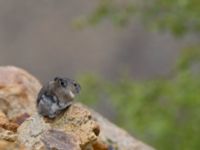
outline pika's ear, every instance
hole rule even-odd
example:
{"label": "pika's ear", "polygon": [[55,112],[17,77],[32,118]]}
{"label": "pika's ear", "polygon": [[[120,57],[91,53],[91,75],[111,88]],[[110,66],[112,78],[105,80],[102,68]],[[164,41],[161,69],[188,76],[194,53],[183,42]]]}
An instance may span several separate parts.
{"label": "pika's ear", "polygon": [[56,81],[56,82],[60,80],[60,78],[58,77],[56,77],[55,76],[54,81]]}

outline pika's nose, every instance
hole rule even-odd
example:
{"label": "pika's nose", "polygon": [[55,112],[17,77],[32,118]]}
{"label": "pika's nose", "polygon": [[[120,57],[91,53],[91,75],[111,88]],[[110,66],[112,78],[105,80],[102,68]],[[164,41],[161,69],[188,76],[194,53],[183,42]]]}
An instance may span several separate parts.
{"label": "pika's nose", "polygon": [[77,93],[79,93],[81,89],[81,88],[80,84],[76,83],[74,83],[75,88]]}

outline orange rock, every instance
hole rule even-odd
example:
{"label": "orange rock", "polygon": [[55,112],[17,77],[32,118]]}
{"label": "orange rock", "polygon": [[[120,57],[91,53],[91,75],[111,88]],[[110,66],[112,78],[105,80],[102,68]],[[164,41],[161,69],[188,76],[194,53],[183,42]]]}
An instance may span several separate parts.
{"label": "orange rock", "polygon": [[38,80],[27,72],[22,69],[16,67],[8,66],[6,67],[0,67],[0,110],[4,112],[8,117],[10,119],[25,113],[30,114],[32,114],[35,110],[35,103],[38,92],[40,90],[41,86],[41,85]]}
{"label": "orange rock", "polygon": [[12,141],[12,142],[16,140],[17,135],[16,133],[18,126],[16,123],[10,122],[3,112],[0,111],[0,140]]}
{"label": "orange rock", "polygon": [[0,150],[28,150],[26,149],[25,148],[23,145],[13,142],[10,142],[2,140],[0,140]]}
{"label": "orange rock", "polygon": [[19,125],[13,122],[10,122],[3,112],[0,112],[0,128],[1,128],[15,132],[16,132]]}
{"label": "orange rock", "polygon": [[[77,141],[78,146],[85,150],[87,149],[86,147],[92,146],[93,143],[97,140],[99,132],[100,132],[99,125],[92,119],[90,111],[82,105],[76,103],[70,106],[60,117],[53,119],[48,119],[43,117],[38,114],[36,114],[27,119],[18,129],[18,141],[23,144],[29,149],[38,150],[42,147],[43,147],[44,141],[45,141],[46,144],[50,146],[54,146],[58,144],[58,143],[62,144],[62,141],[58,140],[54,140],[56,139],[54,134],[52,135],[46,135],[51,128],[55,131],[62,131],[62,133],[67,140],[70,136],[76,138],[73,140]],[[44,140],[44,136],[48,139]],[[52,143],[48,142],[52,140]]]}
{"label": "orange rock", "polygon": [[92,146],[94,150],[109,150],[108,144],[102,143],[104,142],[97,140],[99,141],[95,142]]}

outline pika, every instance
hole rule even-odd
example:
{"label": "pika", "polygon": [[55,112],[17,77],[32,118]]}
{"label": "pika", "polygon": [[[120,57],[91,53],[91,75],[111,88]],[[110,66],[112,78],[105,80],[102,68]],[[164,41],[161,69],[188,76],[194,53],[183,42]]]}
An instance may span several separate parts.
{"label": "pika", "polygon": [[41,115],[50,118],[54,118],[60,114],[60,113],[71,105],[75,96],[75,95],[79,93],[81,88],[79,84],[75,81],[71,79],[67,78],[63,78],[57,77],[55,79],[49,82],[43,86],[38,95],[36,105],[38,112]]}

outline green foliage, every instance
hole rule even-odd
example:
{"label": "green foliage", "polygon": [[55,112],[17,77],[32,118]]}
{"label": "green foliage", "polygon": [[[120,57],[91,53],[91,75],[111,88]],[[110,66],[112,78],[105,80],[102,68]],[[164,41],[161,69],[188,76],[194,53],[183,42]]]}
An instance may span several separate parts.
{"label": "green foliage", "polygon": [[160,30],[169,30],[175,35],[181,35],[187,32],[193,32],[200,31],[200,1],[196,0],[153,0],[151,4],[147,5],[143,2],[141,9],[138,10],[145,21],[154,26]]}
{"label": "green foliage", "polygon": [[[183,53],[168,78],[163,78],[145,81],[136,81],[127,77],[115,82],[107,81],[95,76],[84,76],[80,78],[81,83],[83,88],[82,93],[79,99],[88,104],[93,105],[102,99],[106,99],[112,102],[117,111],[116,123],[129,131],[139,138],[158,149],[171,150],[196,150],[200,149],[200,126],[200,74],[199,70],[200,66],[200,48],[197,46],[184,49]],[[121,26],[127,25],[132,18],[139,18],[146,26],[159,31],[169,31],[176,36],[181,36],[187,33],[199,33],[200,29],[200,0],[156,0],[148,1],[140,0],[136,1],[130,0],[119,1],[109,0],[100,0],[99,4],[92,14],[84,17],[75,22],[78,27],[93,25],[97,25],[105,19],[111,20],[113,24]]]}
{"label": "green foliage", "polygon": [[83,88],[82,93],[79,99],[85,103],[94,105],[94,103],[106,97],[113,105],[116,109],[118,114],[117,113],[116,123],[120,126],[126,129],[140,139],[153,146],[157,149],[170,150],[195,150],[200,149],[200,126],[199,128],[200,120],[200,75],[199,77],[200,72],[195,72],[192,67],[200,62],[200,50],[196,48],[188,48],[184,50],[183,54],[177,63],[176,69],[169,78],[149,80],[147,81],[136,81],[130,78],[123,78],[119,81],[115,82],[107,81],[94,76],[85,76],[80,79]]}
{"label": "green foliage", "polygon": [[184,33],[191,32],[195,33],[200,31],[200,0],[153,0],[149,1],[139,0],[138,1],[132,0],[114,1],[116,0],[100,0],[99,4],[95,10],[88,16],[80,19],[80,18],[75,21],[77,26],[92,25],[96,25],[100,22],[105,19],[111,20],[115,25],[123,26],[128,24],[129,21],[136,16],[142,20],[144,24],[151,28],[156,30],[163,31],[167,30],[174,34],[174,35],[179,36],[183,35]]}
{"label": "green foliage", "polygon": [[112,0],[102,0],[100,4],[92,15],[88,17],[88,21],[90,25],[91,24],[96,25],[97,24],[105,18],[108,18],[112,20],[112,22],[118,25],[122,26],[128,23],[128,18],[134,13],[134,9],[133,5],[127,5],[122,7],[115,5],[114,5]]}
{"label": "green foliage", "polygon": [[74,22],[73,22],[76,27],[81,28],[90,25],[97,25],[106,18],[112,21],[112,23],[118,26],[123,26],[128,24],[130,16],[131,18],[135,12],[135,10],[134,6],[130,4],[128,5],[120,6],[122,5],[115,4],[113,0],[101,0],[99,4],[95,10],[90,14],[92,15],[76,18]]}
{"label": "green foliage", "polygon": [[200,52],[199,48],[200,46],[192,46],[194,47],[187,48],[183,50],[183,53],[177,64],[177,69],[178,71],[181,70],[179,71],[183,70],[187,70],[192,64],[196,62],[198,63],[200,59]]}

